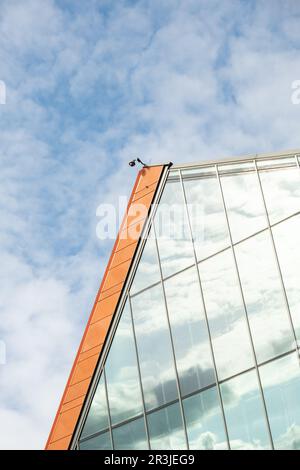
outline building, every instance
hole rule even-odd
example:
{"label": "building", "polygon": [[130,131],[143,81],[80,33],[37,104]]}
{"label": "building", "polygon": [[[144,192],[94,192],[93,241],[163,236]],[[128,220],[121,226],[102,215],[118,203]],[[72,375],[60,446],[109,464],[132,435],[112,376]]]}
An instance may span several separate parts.
{"label": "building", "polygon": [[[299,357],[300,311],[299,269],[300,265],[300,158],[297,152],[284,153],[178,166],[151,166],[140,171],[117,239],[47,444],[48,449],[300,449],[300,361]],[[137,210],[138,204],[147,210]]]}

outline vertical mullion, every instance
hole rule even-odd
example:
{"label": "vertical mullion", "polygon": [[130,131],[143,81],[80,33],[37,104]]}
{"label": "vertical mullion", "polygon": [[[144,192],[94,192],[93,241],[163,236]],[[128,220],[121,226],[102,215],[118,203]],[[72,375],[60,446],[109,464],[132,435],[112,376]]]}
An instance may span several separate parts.
{"label": "vertical mullion", "polygon": [[163,278],[161,263],[158,247],[157,238],[156,234],[155,223],[153,223],[153,229],[155,238],[155,242],[158,260],[160,275],[165,307],[168,326],[171,343],[172,353],[175,371],[177,388],[179,402],[184,430],[184,432],[187,448],[189,451],[189,443],[187,434],[187,430],[184,412],[183,407],[181,391],[178,372],[176,358],[172,332],[171,327],[167,303],[164,283]]}
{"label": "vertical mullion", "polygon": [[230,450],[230,442],[228,430],[226,421],[223,401],[221,393],[216,363],[213,347],[212,340],[206,307],[200,274],[199,267],[196,254],[192,229],[189,212],[184,185],[183,184],[181,170],[179,170],[180,179],[186,213],[188,222],[190,238],[192,244],[195,263],[197,274],[200,292],[203,308],[208,335],[209,341],[209,345],[214,368],[216,387],[219,399],[225,432],[228,446]]}
{"label": "vertical mullion", "polygon": [[110,411],[108,394],[107,383],[105,370],[105,366],[103,369],[104,382],[105,386],[105,392],[107,408],[108,412],[109,428],[110,435],[112,447],[113,451],[114,449],[114,444],[112,430],[111,416]]}
{"label": "vertical mullion", "polygon": [[145,428],[148,446],[148,449],[151,449],[150,442],[148,426],[146,415],[145,400],[143,388],[142,381],[138,351],[136,337],[135,327],[133,317],[131,298],[129,294],[128,296],[131,319],[135,349],[136,355],[137,365],[139,380],[140,387],[142,399],[143,412]]}
{"label": "vertical mullion", "polygon": [[299,157],[296,153],[295,158],[298,169],[300,169]]}
{"label": "vertical mullion", "polygon": [[272,450],[274,450],[274,446],[270,424],[267,411],[266,403],[260,376],[257,359],[255,351],[253,336],[252,335],[250,323],[242,285],[234,246],[232,236],[227,209],[225,201],[224,194],[220,177],[217,164],[216,167],[216,173],[219,184],[220,191],[227,224],[227,227],[230,240],[232,254],[240,292],[243,305],[248,332],[249,335],[255,368],[258,381],[264,410],[265,418],[268,430]]}
{"label": "vertical mullion", "polygon": [[271,225],[267,207],[263,189],[261,180],[256,161],[254,160],[256,173],[258,180],[262,196],[266,214],[267,218],[269,232],[270,236],[277,267],[280,280],[283,293],[287,310],[289,320],[293,335],[299,363],[300,364],[299,347],[295,330],[291,313],[288,299],[281,270],[278,256],[274,239]]}

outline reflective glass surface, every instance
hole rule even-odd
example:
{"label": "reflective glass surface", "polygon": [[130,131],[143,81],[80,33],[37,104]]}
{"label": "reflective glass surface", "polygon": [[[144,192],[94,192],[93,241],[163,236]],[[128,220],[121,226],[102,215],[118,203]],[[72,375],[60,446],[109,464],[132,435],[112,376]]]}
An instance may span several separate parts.
{"label": "reflective glass surface", "polygon": [[183,400],[185,418],[189,443],[189,448],[193,450],[223,450],[228,448],[223,419],[222,417],[219,399],[216,388],[212,387],[198,394]]}
{"label": "reflective glass surface", "polygon": [[295,213],[300,211],[300,170],[296,167],[291,169],[286,169],[265,171],[261,171],[260,174],[264,195],[268,211],[271,224],[283,219]]}
{"label": "reflective glass surface", "polygon": [[171,343],[163,294],[162,287],[160,284],[132,298],[132,305],[136,336],[142,379],[146,408],[149,409],[165,404],[177,398],[178,394],[177,389],[174,363],[173,359]]}
{"label": "reflective glass surface", "polygon": [[197,258],[199,260],[206,258],[212,254],[216,253],[230,244],[225,214],[223,208],[223,204],[218,181],[216,177],[193,180],[184,180],[184,185],[191,223]]}
{"label": "reflective glass surface", "polygon": [[271,445],[264,410],[263,403],[255,370],[227,381],[221,385],[221,390],[231,449],[236,450],[244,450],[253,449],[257,450],[270,449]]}
{"label": "reflective glass surface", "polygon": [[136,353],[135,349],[130,311],[128,302],[127,302],[121,317],[114,340],[110,349],[105,367],[107,384],[108,398],[112,424],[114,424],[142,413],[142,403],[141,392],[138,374]]}
{"label": "reflective glass surface", "polygon": [[178,402],[169,406],[152,413],[147,416],[151,450],[178,450],[187,448],[183,427],[182,418],[180,410],[179,404]]}
{"label": "reflective glass surface", "polygon": [[293,338],[283,291],[277,266],[274,251],[271,242],[270,234],[266,231],[236,246],[236,255],[246,304],[257,357],[259,362],[262,362],[290,350],[293,346]]}
{"label": "reflective glass surface", "polygon": [[300,372],[299,361],[295,353],[277,360],[260,368],[261,377],[272,434],[275,448],[283,450],[300,450],[300,408],[299,404],[300,390]]}
{"label": "reflective glass surface", "polygon": [[82,438],[98,432],[104,429],[108,428],[109,423],[108,418],[108,414],[106,396],[104,378],[102,374],[98,385],[88,414],[83,428],[81,436]]}
{"label": "reflective glass surface", "polygon": [[113,429],[113,433],[114,449],[121,450],[142,450],[148,448],[145,426],[144,418],[140,418],[123,425]]}
{"label": "reflective glass surface", "polygon": [[211,352],[201,297],[197,273],[195,266],[173,277],[165,282],[165,288],[169,315],[180,383],[181,389],[181,393],[184,395],[200,389],[214,382],[215,378]]}
{"label": "reflective glass surface", "polygon": [[160,281],[160,275],[158,259],[156,245],[153,230],[151,230],[144,247],[143,252],[139,261],[137,269],[131,289],[132,294]]}
{"label": "reflective glass surface", "polygon": [[112,448],[111,440],[109,432],[104,433],[97,436],[87,440],[79,443],[79,446],[80,450],[111,450]]}
{"label": "reflective glass surface", "polygon": [[[91,404],[85,423],[80,421],[81,432],[78,445],[80,449],[148,449],[167,450],[186,449],[188,438],[190,449],[197,449],[300,449],[300,363],[295,351],[294,332],[300,337],[300,254],[299,171],[291,158],[257,160],[272,231],[268,227],[260,184],[253,160],[241,162],[236,161],[217,164],[225,202],[224,208],[216,172],[216,163],[181,169],[183,188],[179,177],[179,170],[171,171],[154,220],[159,240],[154,240],[154,226],[141,254],[138,248],[137,271],[129,274],[130,292],[113,337],[109,337],[106,344],[110,346],[103,369],[101,357],[98,383],[94,397],[87,397]],[[233,249],[230,245],[226,214],[232,232]],[[189,222],[194,233],[191,239]],[[261,383],[257,374],[257,362]]]}
{"label": "reflective glass surface", "polygon": [[268,224],[258,179],[255,172],[230,176],[225,176],[221,177],[221,181],[232,237],[234,242],[241,240],[264,228],[266,228]]}
{"label": "reflective glass surface", "polygon": [[218,374],[220,380],[252,367],[254,364],[249,335],[246,320],[245,312],[239,287],[237,275],[231,250],[227,250],[199,264],[199,268],[207,314],[208,317]]}
{"label": "reflective glass surface", "polygon": [[298,341],[298,345],[300,345],[300,291],[299,287],[300,275],[300,251],[299,247],[300,233],[300,216],[295,216],[275,226],[272,230],[281,270],[284,281],[285,288],[296,334]]}
{"label": "reflective glass surface", "polygon": [[193,251],[187,217],[182,190],[180,182],[170,182],[166,184],[155,218],[155,227],[163,276],[166,277],[179,271],[193,264],[194,260]]}

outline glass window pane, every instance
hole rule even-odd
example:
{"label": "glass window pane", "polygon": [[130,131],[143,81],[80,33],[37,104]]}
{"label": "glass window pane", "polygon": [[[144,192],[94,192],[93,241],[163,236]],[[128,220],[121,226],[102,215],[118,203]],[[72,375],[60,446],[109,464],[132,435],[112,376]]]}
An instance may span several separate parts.
{"label": "glass window pane", "polygon": [[199,264],[200,275],[202,284],[203,292],[212,339],[219,379],[223,379],[240,372],[253,366],[254,362],[249,333],[246,321],[246,318],[233,257],[231,250],[227,250]]}
{"label": "glass window pane", "polygon": [[218,165],[218,170],[219,174],[224,174],[235,173],[235,174],[249,171],[250,170],[254,171],[255,169],[254,160],[249,160],[251,161],[241,162],[237,162],[235,163]]}
{"label": "glass window pane", "polygon": [[139,261],[137,270],[134,277],[133,283],[131,287],[131,294],[139,291],[154,284],[160,280],[160,275],[157,252],[155,240],[153,230],[151,230],[148,237],[144,247],[143,252]]}
{"label": "glass window pane", "polygon": [[216,388],[214,387],[184,400],[183,403],[190,449],[195,450],[222,450],[228,448],[220,404]]}
{"label": "glass window pane", "polygon": [[147,417],[150,441],[151,450],[173,450],[186,449],[186,442],[183,427],[182,418],[179,405],[180,404],[176,403],[148,415]]}
{"label": "glass window pane", "polygon": [[260,169],[283,167],[296,166],[296,162],[294,157],[282,157],[284,158],[267,159],[257,160],[257,167]]}
{"label": "glass window pane", "polygon": [[300,450],[300,372],[299,363],[296,354],[292,354],[283,358],[270,363],[260,368],[261,379],[263,387],[270,424],[275,448],[285,450]]}
{"label": "glass window pane", "polygon": [[122,314],[106,363],[105,368],[107,383],[108,398],[112,424],[114,424],[142,413],[143,410],[142,405],[141,392],[138,373],[136,356],[130,312],[128,303],[127,302]]}
{"label": "glass window pane", "polygon": [[258,384],[257,376],[255,371],[251,371],[243,374],[222,384],[221,391],[224,405],[224,409],[231,449],[236,450],[242,450],[251,449],[255,450],[270,449],[271,447],[261,394]]}
{"label": "glass window pane", "polygon": [[112,450],[111,440],[109,432],[107,432],[102,434],[88,440],[79,443],[79,449],[82,450]]}
{"label": "glass window pane", "polygon": [[215,382],[215,378],[207,329],[200,292],[200,288],[196,268],[194,267],[165,281],[165,288],[169,315],[172,333],[177,365],[181,389],[181,393],[185,395],[202,388]]}
{"label": "glass window pane", "polygon": [[145,291],[132,298],[132,304],[139,358],[146,408],[151,409],[178,398],[175,371],[169,330],[167,320],[163,294],[161,284]]}
{"label": "glass window pane", "polygon": [[119,450],[143,450],[148,449],[148,445],[147,441],[144,418],[141,418],[136,420],[132,421],[127,424],[118,427],[113,429],[113,433],[114,449]]}
{"label": "glass window pane", "polygon": [[158,208],[155,218],[155,227],[163,276],[166,277],[179,271],[193,264],[194,260],[193,249],[190,238],[190,234],[184,202],[182,188],[180,182],[168,182],[165,187]]}
{"label": "glass window pane", "polygon": [[269,232],[264,232],[236,246],[236,255],[246,304],[257,357],[259,362],[264,361],[288,351],[293,347],[293,338],[286,305],[273,249]]}
{"label": "glass window pane", "polygon": [[290,309],[299,345],[300,343],[300,291],[299,287],[300,275],[299,271],[300,267],[300,251],[299,247],[300,233],[300,216],[296,216],[283,222],[272,229],[277,252]]}
{"label": "glass window pane", "polygon": [[189,209],[197,259],[201,260],[221,250],[230,244],[226,219],[223,206],[219,185],[217,178],[212,177],[195,180],[185,180],[184,184],[187,202]]}
{"label": "glass window pane", "polygon": [[93,398],[87,418],[82,431],[81,438],[85,437],[98,432],[108,427],[108,414],[106,397],[105,388],[104,377],[102,376],[97,387],[95,394]]}
{"label": "glass window pane", "polygon": [[300,174],[299,169],[295,167],[294,169],[287,169],[268,171],[261,171],[260,174],[264,195],[268,211],[271,224],[283,219],[299,211],[300,209]]}
{"label": "glass window pane", "polygon": [[232,236],[234,242],[238,241],[267,227],[268,224],[258,179],[256,173],[242,174],[244,175],[226,176],[221,178],[223,190]]}

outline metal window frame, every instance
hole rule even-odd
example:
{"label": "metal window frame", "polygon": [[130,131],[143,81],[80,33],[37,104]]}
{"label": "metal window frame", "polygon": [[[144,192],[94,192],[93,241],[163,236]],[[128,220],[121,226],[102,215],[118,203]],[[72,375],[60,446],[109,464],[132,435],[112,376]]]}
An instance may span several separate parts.
{"label": "metal window frame", "polygon": [[[109,416],[109,428],[100,432],[84,438],[82,442],[105,432],[109,431],[113,449],[114,449],[113,436],[113,429],[138,419],[144,418],[145,428],[149,449],[151,449],[147,416],[174,403],[179,402],[183,423],[183,428],[187,445],[189,445],[183,405],[183,400],[216,386],[218,394],[228,448],[230,449],[230,442],[223,401],[220,389],[221,384],[252,370],[256,371],[263,402],[265,416],[269,430],[271,443],[274,449],[273,440],[265,401],[263,388],[260,380],[259,367],[296,352],[300,362],[297,339],[290,310],[272,231],[272,227],[300,214],[300,210],[271,225],[259,173],[270,170],[274,168],[257,168],[257,160],[273,160],[294,157],[296,165],[288,166],[275,165],[274,170],[280,170],[286,168],[300,168],[299,151],[284,153],[258,155],[252,156],[210,161],[197,164],[175,165],[171,170],[166,166],[158,188],[134,258],[132,267],[125,285],[113,323],[96,369],[86,402],[83,407],[76,429],[71,442],[70,449],[78,449],[81,431],[84,424],[102,372],[104,373],[105,391]],[[261,363],[257,361],[252,334],[235,254],[235,246],[265,231],[270,232],[272,243],[286,303],[289,314],[289,319],[295,340],[295,348]],[[219,380],[214,354],[212,341],[200,276],[199,267],[201,263],[229,249],[233,255],[236,272],[245,312],[255,364],[252,368],[245,370],[225,379]],[[181,393],[171,326],[169,318],[164,282],[169,279],[195,266],[197,274],[207,327],[216,381],[215,383],[184,396]],[[146,412],[144,396],[131,302],[131,298],[159,284],[162,285],[165,306],[170,337],[178,391],[178,399],[172,401]],[[154,284],[130,295],[130,287],[134,278],[151,226],[155,229],[153,222],[157,207],[169,175],[175,173],[176,170],[180,177],[175,179],[180,182],[182,193],[187,214],[190,236],[194,254],[194,263],[171,275],[164,278],[162,272],[160,256],[156,236],[155,241],[160,273],[160,280]],[[231,244],[204,259],[197,260],[191,224],[181,170],[188,169],[207,168],[214,168],[219,184]],[[108,394],[105,373],[105,365],[108,353],[118,325],[124,307],[127,299],[129,303],[133,336],[135,345],[138,374],[143,406],[143,413],[113,425],[111,423]],[[267,221],[266,227],[238,241],[233,243],[226,205],[220,176],[225,176],[230,173],[219,173],[218,167],[228,164],[242,164],[250,161],[254,162],[254,168],[246,171],[255,172],[258,178],[265,209]],[[230,174],[238,174],[236,171]],[[170,181],[176,178],[172,176]],[[202,179],[198,177],[194,179]]]}

